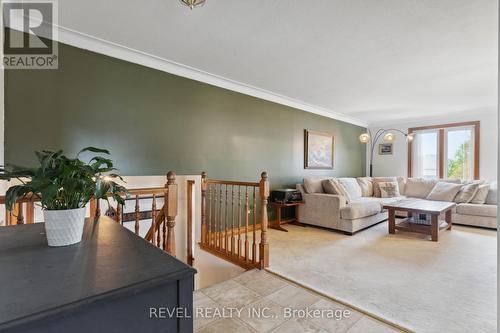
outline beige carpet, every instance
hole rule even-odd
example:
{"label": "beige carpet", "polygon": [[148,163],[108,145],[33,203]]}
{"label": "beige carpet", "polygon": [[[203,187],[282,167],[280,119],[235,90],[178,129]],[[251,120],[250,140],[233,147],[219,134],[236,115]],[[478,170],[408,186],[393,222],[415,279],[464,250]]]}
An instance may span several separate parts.
{"label": "beige carpet", "polygon": [[497,252],[497,231],[457,226],[451,231],[442,232],[438,243],[429,241],[418,235],[405,233],[392,235],[387,234],[387,221],[352,236],[353,237],[314,227],[286,226],[288,233],[270,229],[270,270],[291,280],[414,332],[496,332]]}

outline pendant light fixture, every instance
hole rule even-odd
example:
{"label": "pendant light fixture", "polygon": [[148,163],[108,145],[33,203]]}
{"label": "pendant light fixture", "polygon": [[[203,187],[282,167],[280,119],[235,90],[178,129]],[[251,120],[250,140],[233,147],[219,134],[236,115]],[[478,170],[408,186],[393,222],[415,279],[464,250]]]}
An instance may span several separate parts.
{"label": "pendant light fixture", "polygon": [[204,5],[206,1],[207,0],[180,0],[181,3],[186,6],[192,9],[195,7],[200,7]]}

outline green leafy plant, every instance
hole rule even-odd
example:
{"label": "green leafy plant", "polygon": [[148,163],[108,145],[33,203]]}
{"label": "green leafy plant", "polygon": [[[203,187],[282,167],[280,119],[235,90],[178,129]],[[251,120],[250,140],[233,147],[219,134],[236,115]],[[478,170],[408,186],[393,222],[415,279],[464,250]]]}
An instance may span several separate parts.
{"label": "green leafy plant", "polygon": [[[114,173],[117,169],[113,165],[113,161],[101,155],[110,155],[108,150],[91,147],[87,147],[81,150],[75,158],[69,158],[64,155],[62,150],[35,152],[40,166],[33,168],[10,165],[0,168],[0,180],[6,180],[17,179],[21,184],[9,187],[6,193],[6,206],[8,210],[12,210],[17,200],[31,195],[40,199],[42,208],[46,210],[65,210],[83,208],[92,198],[108,200],[110,196],[119,203],[124,204],[123,195],[128,195],[126,188],[118,184],[117,180],[123,181],[122,177]],[[97,154],[86,163],[78,158],[84,151]]]}
{"label": "green leafy plant", "polygon": [[470,168],[470,164],[471,140],[468,140],[460,145],[456,151],[453,159],[448,159],[448,178],[452,178],[463,179],[467,177],[471,172]]}

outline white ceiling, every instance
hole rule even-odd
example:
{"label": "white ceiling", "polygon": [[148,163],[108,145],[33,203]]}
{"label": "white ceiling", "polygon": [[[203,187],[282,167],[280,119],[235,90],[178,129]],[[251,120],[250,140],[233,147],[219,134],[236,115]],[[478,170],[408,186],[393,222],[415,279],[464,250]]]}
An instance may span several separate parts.
{"label": "white ceiling", "polygon": [[59,25],[83,33],[223,77],[371,123],[488,108],[495,110],[497,102],[497,53],[498,9],[496,0],[281,0],[208,0],[205,6],[191,11],[176,0],[125,1],[121,0],[59,0]]}

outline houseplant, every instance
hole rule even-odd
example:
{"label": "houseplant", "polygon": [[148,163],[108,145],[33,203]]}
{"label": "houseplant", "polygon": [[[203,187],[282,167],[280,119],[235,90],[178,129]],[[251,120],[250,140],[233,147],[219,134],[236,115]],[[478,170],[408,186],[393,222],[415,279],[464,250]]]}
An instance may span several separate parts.
{"label": "houseplant", "polygon": [[[10,187],[6,193],[6,208],[11,211],[18,199],[32,196],[40,200],[44,215],[46,234],[49,246],[62,246],[77,243],[81,241],[85,216],[85,207],[91,199],[105,199],[109,205],[108,197],[112,197],[119,203],[124,204],[123,194],[128,194],[127,190],[115,181],[123,179],[114,173],[116,169],[111,160],[102,155],[110,155],[108,150],[91,147],[87,147],[81,150],[74,159],[64,155],[62,150],[35,152],[38,162],[38,166],[34,168],[10,165],[0,168],[0,179],[9,181],[15,179],[17,184]],[[91,153],[95,154],[87,163],[79,159],[82,153]]]}

